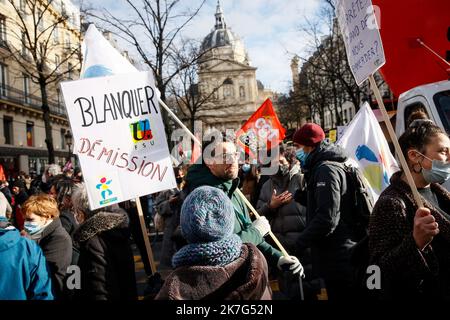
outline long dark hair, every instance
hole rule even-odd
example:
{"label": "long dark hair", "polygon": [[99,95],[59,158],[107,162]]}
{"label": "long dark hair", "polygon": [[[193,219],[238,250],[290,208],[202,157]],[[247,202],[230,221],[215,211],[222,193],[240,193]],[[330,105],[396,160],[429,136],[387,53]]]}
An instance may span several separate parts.
{"label": "long dark hair", "polygon": [[55,188],[56,192],[56,200],[60,209],[63,209],[64,201],[66,197],[70,198],[75,184],[73,180],[70,178],[62,175],[58,175],[52,182],[52,184]]}

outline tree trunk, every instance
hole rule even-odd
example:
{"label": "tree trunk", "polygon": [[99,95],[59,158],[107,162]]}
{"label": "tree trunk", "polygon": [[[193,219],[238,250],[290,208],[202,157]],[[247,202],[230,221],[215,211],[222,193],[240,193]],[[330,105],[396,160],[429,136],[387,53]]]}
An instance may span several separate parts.
{"label": "tree trunk", "polygon": [[191,132],[195,134],[195,114],[191,114],[190,121],[190,128]]}
{"label": "tree trunk", "polygon": [[50,116],[50,110],[48,102],[47,90],[47,86],[44,80],[39,82],[41,94],[42,104],[41,108],[43,112],[43,116],[45,128],[45,132],[46,136],[45,141],[47,147],[48,153],[48,158],[49,164],[55,163],[55,158],[53,142],[52,134],[52,130]]}

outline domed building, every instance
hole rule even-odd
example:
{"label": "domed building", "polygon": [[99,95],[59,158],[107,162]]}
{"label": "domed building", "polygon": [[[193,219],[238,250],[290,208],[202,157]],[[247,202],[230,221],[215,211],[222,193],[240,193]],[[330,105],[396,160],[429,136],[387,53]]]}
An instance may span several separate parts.
{"label": "domed building", "polygon": [[256,72],[257,68],[252,66],[242,40],[226,24],[223,11],[218,0],[215,16],[215,25],[213,30],[203,39],[202,46],[203,57],[199,60],[199,83],[198,87],[201,95],[211,96],[204,108],[198,114],[198,120],[203,121],[204,130],[213,127],[220,130],[231,129],[239,129],[243,124],[267,98],[272,98],[273,94],[270,90],[265,90],[261,82],[256,80]]}

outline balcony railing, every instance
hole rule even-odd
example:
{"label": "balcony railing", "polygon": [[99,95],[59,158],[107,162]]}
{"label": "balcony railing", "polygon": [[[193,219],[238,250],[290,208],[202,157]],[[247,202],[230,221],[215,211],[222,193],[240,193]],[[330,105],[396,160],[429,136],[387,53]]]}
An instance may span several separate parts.
{"label": "balcony railing", "polygon": [[[26,95],[24,91],[7,85],[0,84],[0,99],[18,104],[38,110],[42,111],[42,98],[31,94]],[[49,99],[48,103],[49,103],[50,112],[55,115],[66,117],[65,107],[62,101],[58,103],[59,102]]]}

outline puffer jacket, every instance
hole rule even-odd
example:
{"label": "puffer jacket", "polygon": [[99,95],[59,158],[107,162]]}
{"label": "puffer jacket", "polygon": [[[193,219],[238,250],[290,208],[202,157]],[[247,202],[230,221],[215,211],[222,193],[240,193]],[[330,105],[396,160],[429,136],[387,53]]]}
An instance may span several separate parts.
{"label": "puffer jacket", "polygon": [[343,148],[323,142],[320,146],[315,149],[306,159],[303,170],[307,184],[306,200],[307,210],[307,226],[296,240],[300,251],[310,246],[313,269],[316,275],[326,280],[352,283],[353,279],[353,272],[350,261],[351,250],[355,243],[351,239],[351,230],[341,218],[341,215],[353,207],[352,198],[347,191],[347,183],[344,170],[339,165],[332,165],[336,162],[342,163],[348,160]]}
{"label": "puffer jacket", "polygon": [[298,190],[302,188],[303,175],[301,174],[299,165],[295,165],[286,176],[275,175],[271,176],[262,187],[256,208],[259,213],[267,217],[271,224],[271,229],[277,238],[289,253],[298,256],[300,254],[297,250],[296,240],[304,229],[306,225],[306,208],[295,201],[291,202],[273,210],[269,208],[269,205],[274,189],[278,195],[287,190],[293,194]]}

